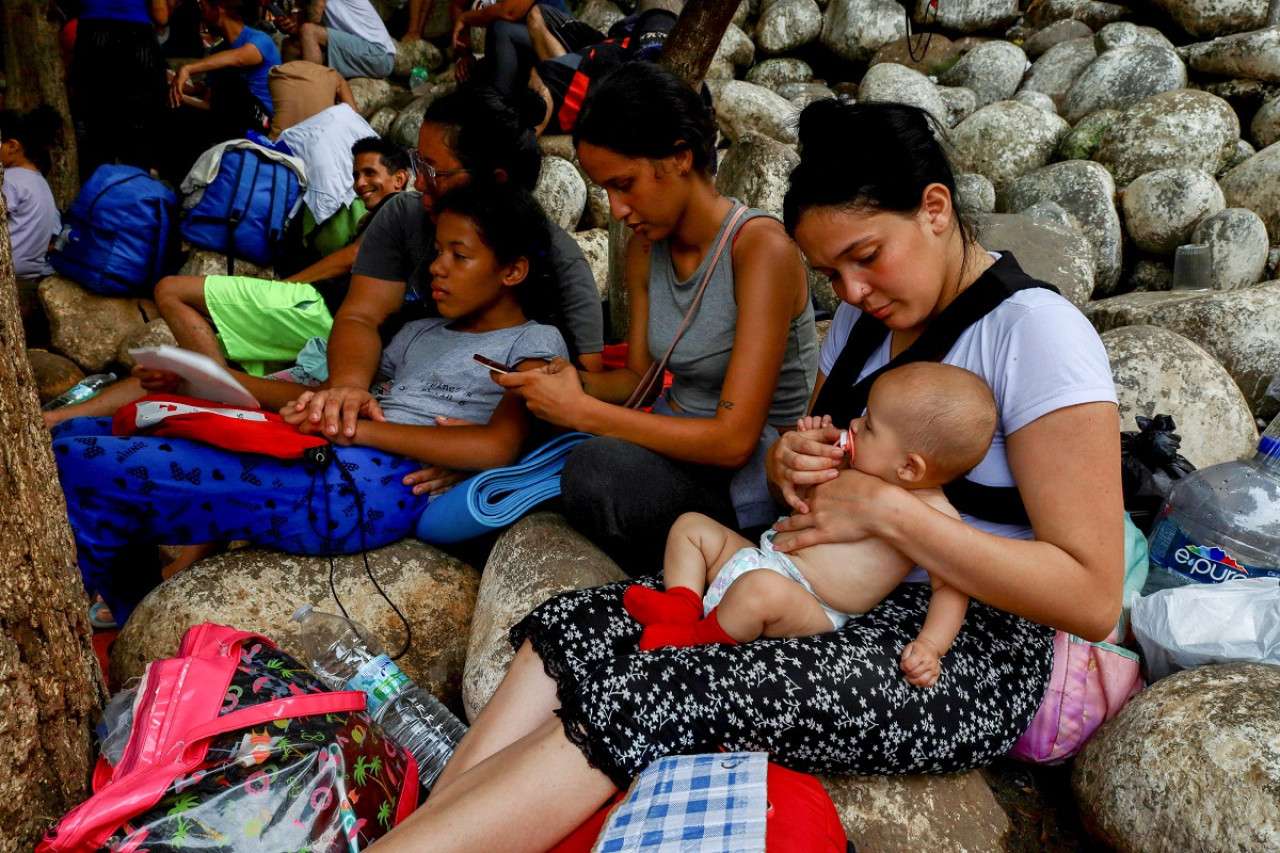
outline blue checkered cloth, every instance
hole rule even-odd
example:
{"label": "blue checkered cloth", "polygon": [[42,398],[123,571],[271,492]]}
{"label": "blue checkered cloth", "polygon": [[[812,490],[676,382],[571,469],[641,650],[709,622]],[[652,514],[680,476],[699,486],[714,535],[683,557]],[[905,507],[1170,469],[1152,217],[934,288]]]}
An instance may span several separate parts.
{"label": "blue checkered cloth", "polygon": [[670,853],[761,853],[765,850],[767,799],[767,755],[763,753],[723,753],[662,758],[647,768],[636,778],[626,799],[612,811],[594,850],[598,853],[631,853],[635,851]]}

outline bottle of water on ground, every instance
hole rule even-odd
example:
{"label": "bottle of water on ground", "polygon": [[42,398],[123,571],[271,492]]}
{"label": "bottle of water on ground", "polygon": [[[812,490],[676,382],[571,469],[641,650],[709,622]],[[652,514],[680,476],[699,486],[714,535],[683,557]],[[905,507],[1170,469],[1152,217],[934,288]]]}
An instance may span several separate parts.
{"label": "bottle of water on ground", "polygon": [[67,406],[82,402],[95,396],[104,388],[116,381],[117,377],[114,373],[102,373],[89,376],[71,388],[42,405],[42,411],[52,411]]}
{"label": "bottle of water on ground", "polygon": [[1199,470],[1177,481],[1170,491],[1150,536],[1150,572],[1144,595],[1159,589],[1195,583],[1215,583],[1242,577],[1280,577],[1280,417],[1265,432],[1252,459],[1223,463]]}
{"label": "bottle of water on ground", "polygon": [[415,685],[387,656],[381,644],[365,626],[351,620],[314,610],[311,605],[302,605],[291,618],[301,625],[303,642],[312,671],[327,686],[335,690],[361,690],[368,696],[368,710],[374,721],[415,757],[422,786],[429,791],[467,728],[434,695]]}

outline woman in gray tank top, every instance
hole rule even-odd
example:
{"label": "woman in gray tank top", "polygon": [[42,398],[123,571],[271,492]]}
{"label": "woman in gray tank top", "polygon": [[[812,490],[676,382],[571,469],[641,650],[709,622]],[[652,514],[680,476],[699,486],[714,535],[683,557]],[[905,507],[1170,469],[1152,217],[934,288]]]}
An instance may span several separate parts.
{"label": "woman in gray tank top", "polygon": [[[763,478],[763,445],[804,414],[815,375],[817,343],[803,260],[777,220],[751,209],[735,223],[717,259],[715,250],[741,204],[717,192],[712,175],[716,127],[713,114],[689,86],[655,65],[641,62],[625,66],[596,84],[574,129],[580,164],[608,193],[613,216],[632,229],[625,269],[630,315],[627,367],[607,373],[581,374],[559,361],[545,372],[502,377],[502,385],[520,390],[534,414],[559,425],[597,434],[574,450],[563,471],[562,486],[568,519],[632,574],[657,573],[671,524],[684,512],[699,511],[735,528],[768,524],[776,515]],[[651,364],[667,353],[706,275],[707,289],[667,362],[675,381],[654,405],[652,414],[622,407]]]}

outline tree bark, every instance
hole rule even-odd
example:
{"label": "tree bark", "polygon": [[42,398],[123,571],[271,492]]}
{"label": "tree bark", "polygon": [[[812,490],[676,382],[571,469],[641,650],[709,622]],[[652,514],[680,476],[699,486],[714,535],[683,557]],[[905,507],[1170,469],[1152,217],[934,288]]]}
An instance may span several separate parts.
{"label": "tree bark", "polygon": [[693,87],[699,86],[703,80],[719,45],[739,5],[732,0],[687,0],[674,28],[663,45],[662,64]]}
{"label": "tree bark", "polygon": [[107,695],[93,651],[87,611],[88,602],[75,560],[75,549],[47,430],[43,427],[20,319],[4,197],[0,193],[0,508],[0,570],[5,581],[0,585],[0,764],[0,852],[29,851],[52,823],[87,795],[92,754],[91,727]]}
{"label": "tree bark", "polygon": [[3,34],[6,79],[8,87],[4,96],[8,109],[29,110],[43,103],[52,106],[64,118],[62,142],[51,151],[52,168],[47,178],[59,207],[64,209],[70,205],[79,189],[76,142],[67,93],[66,75],[58,39],[58,26],[48,18],[48,0],[4,0],[0,5],[0,30]]}

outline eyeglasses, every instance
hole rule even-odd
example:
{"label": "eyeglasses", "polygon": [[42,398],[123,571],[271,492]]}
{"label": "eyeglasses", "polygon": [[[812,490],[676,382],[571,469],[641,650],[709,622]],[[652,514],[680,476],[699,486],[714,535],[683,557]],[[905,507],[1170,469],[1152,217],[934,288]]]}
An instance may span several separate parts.
{"label": "eyeglasses", "polygon": [[409,147],[407,151],[416,174],[420,175],[428,182],[434,184],[439,177],[445,177],[457,174],[471,173],[469,169],[457,169],[439,170],[423,158],[415,148]]}

